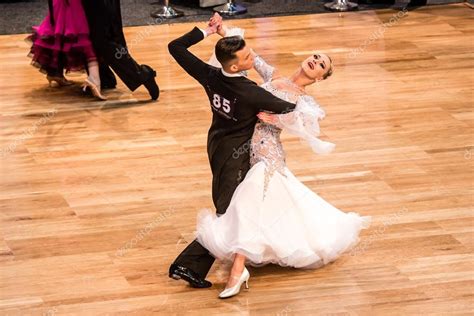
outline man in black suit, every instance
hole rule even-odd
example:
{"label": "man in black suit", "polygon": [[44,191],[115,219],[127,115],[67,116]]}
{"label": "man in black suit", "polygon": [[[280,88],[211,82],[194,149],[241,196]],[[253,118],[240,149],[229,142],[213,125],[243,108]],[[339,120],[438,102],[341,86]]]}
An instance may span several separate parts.
{"label": "man in black suit", "polygon": [[133,91],[143,84],[148,90],[152,100],[156,100],[159,96],[159,88],[155,81],[156,72],[149,65],[139,65],[131,56],[128,51],[126,41],[123,32],[120,4],[120,0],[84,0],[82,1],[89,25],[91,39],[97,56],[99,61],[100,69],[99,67],[102,89],[115,88],[116,84],[116,80],[114,75],[110,68],[114,71],[131,91]]}
{"label": "man in black suit", "polygon": [[[215,50],[217,59],[223,65],[222,69],[211,66],[204,62],[188,51],[189,47],[199,42],[209,35],[216,33],[220,16],[212,18],[206,30],[201,30],[195,27],[192,31],[169,43],[169,50],[171,54],[181,67],[204,87],[208,96],[213,115],[212,122],[208,135],[208,155],[213,176],[212,187],[212,197],[218,214],[224,214],[238,185],[245,177],[250,167],[248,150],[254,129],[257,122],[257,114],[262,111],[269,111],[275,113],[283,113],[295,109],[295,104],[286,102],[276,97],[245,77],[240,73],[253,68],[254,56],[242,37],[237,36],[221,38],[217,43]],[[170,267],[169,276],[175,279],[183,279],[189,282],[192,287],[203,288],[212,286],[205,278],[215,259],[205,248],[195,240],[187,246]],[[239,153],[236,158],[235,152]]]}

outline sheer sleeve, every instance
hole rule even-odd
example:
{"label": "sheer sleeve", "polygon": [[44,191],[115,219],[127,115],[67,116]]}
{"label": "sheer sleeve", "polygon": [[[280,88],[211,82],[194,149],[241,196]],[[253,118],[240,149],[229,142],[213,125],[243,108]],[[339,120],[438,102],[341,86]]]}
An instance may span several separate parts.
{"label": "sheer sleeve", "polygon": [[325,118],[325,113],[311,96],[306,95],[299,97],[294,111],[289,113],[277,115],[278,119],[276,126],[289,132],[294,135],[298,136],[307,142],[315,153],[324,154],[331,152],[335,146],[333,143],[321,140],[317,137],[320,135],[319,120]]}
{"label": "sheer sleeve", "polygon": [[271,81],[274,73],[275,69],[274,67],[266,63],[264,59],[260,56],[255,54],[254,67],[254,68],[259,74],[265,82],[267,82]]}
{"label": "sheer sleeve", "polygon": [[[226,30],[226,34],[225,37],[236,36],[241,36],[243,39],[244,37],[245,30],[240,28],[235,27],[233,28],[229,28]],[[222,66],[216,57],[215,52],[213,52],[213,54],[209,60],[208,63],[210,65],[218,68],[222,68]]]}

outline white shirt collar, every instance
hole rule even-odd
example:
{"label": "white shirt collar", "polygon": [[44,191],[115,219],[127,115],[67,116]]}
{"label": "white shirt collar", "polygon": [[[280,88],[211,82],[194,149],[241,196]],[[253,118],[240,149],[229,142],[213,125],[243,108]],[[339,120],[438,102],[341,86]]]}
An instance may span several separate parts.
{"label": "white shirt collar", "polygon": [[228,73],[222,68],[221,69],[221,70],[224,76],[229,77],[239,77],[244,76],[243,72],[235,73],[234,74]]}

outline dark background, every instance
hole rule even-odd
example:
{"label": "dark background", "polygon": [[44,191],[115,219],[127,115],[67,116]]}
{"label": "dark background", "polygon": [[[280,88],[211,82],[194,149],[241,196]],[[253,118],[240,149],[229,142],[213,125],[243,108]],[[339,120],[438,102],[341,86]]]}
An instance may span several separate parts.
{"label": "dark background", "polygon": [[[30,0],[28,1],[0,0],[0,34],[7,34],[30,33],[32,25],[39,25],[47,13],[48,6],[46,0]],[[234,17],[241,18],[318,13],[329,12],[323,8],[326,1],[320,0],[249,0],[247,1],[237,1],[248,8],[248,13]],[[149,13],[155,8],[157,8],[161,1],[141,0],[122,0],[121,3],[124,26],[147,25],[145,24],[154,22]],[[208,19],[212,13],[212,8],[199,8],[199,0],[170,0],[171,4],[176,8],[185,12],[185,16],[177,19],[168,20],[168,23],[175,23],[193,21],[204,21]],[[359,10],[367,10],[394,7],[395,0],[351,0],[359,3]],[[433,3],[445,3],[462,2],[462,0],[428,0],[428,4]],[[395,7],[406,3],[410,0],[397,0]],[[411,0],[416,1],[418,5],[423,5],[427,0]]]}

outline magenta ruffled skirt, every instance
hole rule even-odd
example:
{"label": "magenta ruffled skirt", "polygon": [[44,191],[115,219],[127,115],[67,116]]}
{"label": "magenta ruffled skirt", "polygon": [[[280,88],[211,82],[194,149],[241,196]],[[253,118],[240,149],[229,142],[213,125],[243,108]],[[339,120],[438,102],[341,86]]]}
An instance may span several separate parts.
{"label": "magenta ruffled skirt", "polygon": [[51,24],[49,13],[40,25],[33,27],[33,34],[26,39],[32,43],[30,52],[28,55],[32,60],[32,65],[40,69],[40,72],[62,74],[64,69],[66,72],[86,70],[88,62],[97,60],[92,44],[89,38],[89,29],[86,17],[80,0],[54,0],[53,4],[54,20],[54,25]]}

